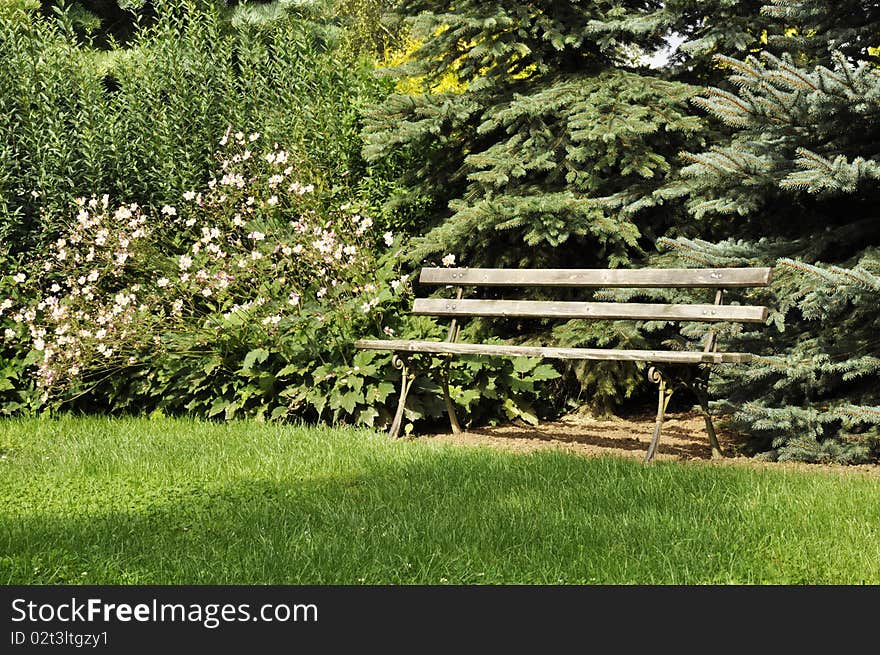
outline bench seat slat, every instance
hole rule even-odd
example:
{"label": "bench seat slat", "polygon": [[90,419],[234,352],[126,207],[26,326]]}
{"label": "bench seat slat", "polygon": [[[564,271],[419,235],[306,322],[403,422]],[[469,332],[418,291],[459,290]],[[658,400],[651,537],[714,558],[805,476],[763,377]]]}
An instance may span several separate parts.
{"label": "bench seat slat", "polygon": [[486,268],[445,268],[427,267],[422,269],[419,280],[421,284],[482,286],[511,286],[637,288],[735,288],[768,286],[772,277],[772,268],[718,268],[696,269],[508,269]]}
{"label": "bench seat slat", "polygon": [[358,340],[355,345],[358,349],[441,354],[538,357],[556,359],[607,360],[641,361],[645,362],[691,364],[720,364],[725,363],[748,364],[753,356],[749,353],[737,353],[682,351],[644,350],[625,350],[528,346],[519,346],[499,344],[473,344],[453,342],[440,342],[413,340]]}
{"label": "bench seat slat", "polygon": [[538,318],[664,320],[711,322],[716,321],[749,322],[765,322],[768,314],[767,308],[762,306],[737,305],[626,303],[502,300],[415,298],[412,313],[420,315],[447,316],[515,317]]}

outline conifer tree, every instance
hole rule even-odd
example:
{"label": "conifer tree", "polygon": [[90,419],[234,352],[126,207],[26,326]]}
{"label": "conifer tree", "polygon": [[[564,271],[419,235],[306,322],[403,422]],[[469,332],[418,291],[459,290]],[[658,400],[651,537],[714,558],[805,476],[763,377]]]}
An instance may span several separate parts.
{"label": "conifer tree", "polygon": [[720,380],[718,396],[725,398],[735,424],[761,436],[771,455],[783,459],[859,461],[876,454],[880,409],[880,336],[880,185],[880,70],[877,56],[880,43],[880,6],[864,1],[775,0],[761,11],[779,23],[768,44],[785,51],[778,56],[767,51],[741,59],[718,55],[717,62],[727,68],[731,88],[709,88],[693,102],[734,130],[730,138],[702,151],[685,153],[689,162],[677,180],[654,193],[653,201],[683,200],[696,222],[678,228],[676,238],[664,241],[679,258],[709,265],[776,264],[776,278],[769,302],[778,310],[772,317],[776,329],[769,335],[746,331],[738,335],[741,347],[764,353],[755,366],[728,371]]}
{"label": "conifer tree", "polygon": [[366,115],[366,156],[373,161],[404,151],[414,154],[414,165],[396,202],[424,206],[424,237],[417,241],[411,257],[417,262],[433,254],[456,253],[467,265],[564,263],[571,266],[620,265],[639,252],[639,238],[664,220],[657,215],[643,216],[640,224],[595,200],[621,191],[636,197],[650,191],[673,169],[670,159],[701,124],[687,109],[686,100],[695,88],[666,80],[635,64],[638,55],[660,47],[666,29],[650,16],[662,8],[661,2],[498,2],[405,0],[396,9],[408,22],[419,49],[395,74],[422,80],[419,93],[396,93]]}

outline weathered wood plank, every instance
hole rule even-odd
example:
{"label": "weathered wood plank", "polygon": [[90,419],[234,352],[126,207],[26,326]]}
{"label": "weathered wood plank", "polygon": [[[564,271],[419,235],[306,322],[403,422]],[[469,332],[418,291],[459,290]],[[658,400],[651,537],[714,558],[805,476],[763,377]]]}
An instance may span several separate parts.
{"label": "weathered wood plank", "polygon": [[611,288],[631,287],[640,288],[715,288],[752,287],[767,286],[772,278],[772,268],[647,269],[504,269],[482,268],[437,268],[427,267],[422,269],[419,282],[424,284],[482,286],[600,287]]}
{"label": "weathered wood plank", "polygon": [[620,303],[594,302],[457,299],[428,298],[416,298],[411,313],[420,315],[451,316],[511,317],[585,319],[662,320],[711,322],[718,321],[747,322],[764,322],[768,314],[767,307],[744,305]]}
{"label": "weathered wood plank", "polygon": [[359,349],[395,351],[400,352],[464,355],[516,356],[558,359],[640,361],[663,363],[696,364],[702,363],[713,364],[731,363],[748,364],[753,356],[749,353],[732,353],[692,351],[632,350],[522,346],[495,344],[475,344],[410,340],[359,340],[354,344]]}

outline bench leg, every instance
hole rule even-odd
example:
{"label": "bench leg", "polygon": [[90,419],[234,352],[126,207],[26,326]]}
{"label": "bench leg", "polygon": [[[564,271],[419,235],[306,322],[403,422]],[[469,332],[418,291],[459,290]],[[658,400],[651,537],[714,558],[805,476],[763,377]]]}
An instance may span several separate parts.
{"label": "bench leg", "polygon": [[388,434],[393,438],[398,438],[403,420],[405,408],[406,400],[415,376],[409,369],[405,359],[402,359],[395,354],[392,359],[393,366],[401,370],[401,386],[397,410]]}
{"label": "bench leg", "polygon": [[442,380],[442,386],[446,408],[446,410],[450,420],[451,429],[453,434],[460,434],[462,431],[455,412],[454,404],[451,398],[449,391],[448,379],[445,376]]}
{"label": "bench leg", "polygon": [[673,388],[667,385],[666,379],[662,375],[656,368],[650,367],[648,373],[648,379],[652,382],[659,385],[658,398],[658,408],[655,426],[650,444],[644,460],[645,464],[650,463],[654,456],[659,442],[661,431],[666,409],[673,393]]}
{"label": "bench leg", "polygon": [[724,454],[719,444],[712,420],[708,400],[708,385],[710,372],[706,371],[695,391],[704,416],[707,433],[713,459],[719,458],[723,458]]}

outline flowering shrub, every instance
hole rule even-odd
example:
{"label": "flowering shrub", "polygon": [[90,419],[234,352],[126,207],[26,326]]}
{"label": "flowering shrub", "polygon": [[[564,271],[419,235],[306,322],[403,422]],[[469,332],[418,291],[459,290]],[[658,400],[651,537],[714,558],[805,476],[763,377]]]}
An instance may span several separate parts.
{"label": "flowering shrub", "polygon": [[[368,334],[442,339],[445,328],[432,320],[409,315],[410,280],[398,267],[398,237],[345,204],[335,207],[314,183],[295,178],[293,156],[277,144],[263,144],[260,134],[228,131],[219,144],[218,174],[204,189],[185,192],[179,203],[150,211],[134,203],[113,205],[108,197],[77,199],[67,228],[39,260],[0,278],[0,318],[7,363],[0,371],[0,392],[17,396],[3,405],[6,412],[65,405],[84,409],[191,414],[228,419],[242,417],[345,421],[377,426],[389,422],[396,403],[397,370],[390,365],[390,353],[354,351],[353,341]],[[551,367],[532,360],[455,360],[450,367],[450,391],[472,420],[519,419],[534,422],[553,392],[541,382],[558,377]],[[408,432],[415,420],[443,416],[444,408],[435,379],[419,377],[407,407]],[[35,393],[22,384],[30,376],[36,381]],[[440,263],[455,266],[455,256],[447,253]],[[435,369],[439,361],[425,361],[422,370]]]}
{"label": "flowering shrub", "polygon": [[4,340],[33,350],[42,402],[55,405],[109,394],[117,407],[154,408],[225,416],[315,414],[339,419],[346,415],[370,424],[381,414],[372,407],[387,396],[389,384],[364,388],[365,377],[380,374],[374,364],[382,355],[352,352],[352,341],[363,333],[382,331],[385,312],[406,296],[408,278],[398,274],[393,251],[379,257],[377,248],[395,246],[393,233],[377,234],[371,219],[343,208],[323,209],[312,184],[292,177],[291,155],[278,145],[260,146],[260,135],[228,132],[222,139],[218,175],[204,190],[186,192],[177,206],[166,205],[153,214],[134,204],[111,206],[108,197],[76,200],[76,218],[41,261],[12,275],[8,282],[34,301],[19,307],[11,296],[0,301],[12,324],[4,333]]}

